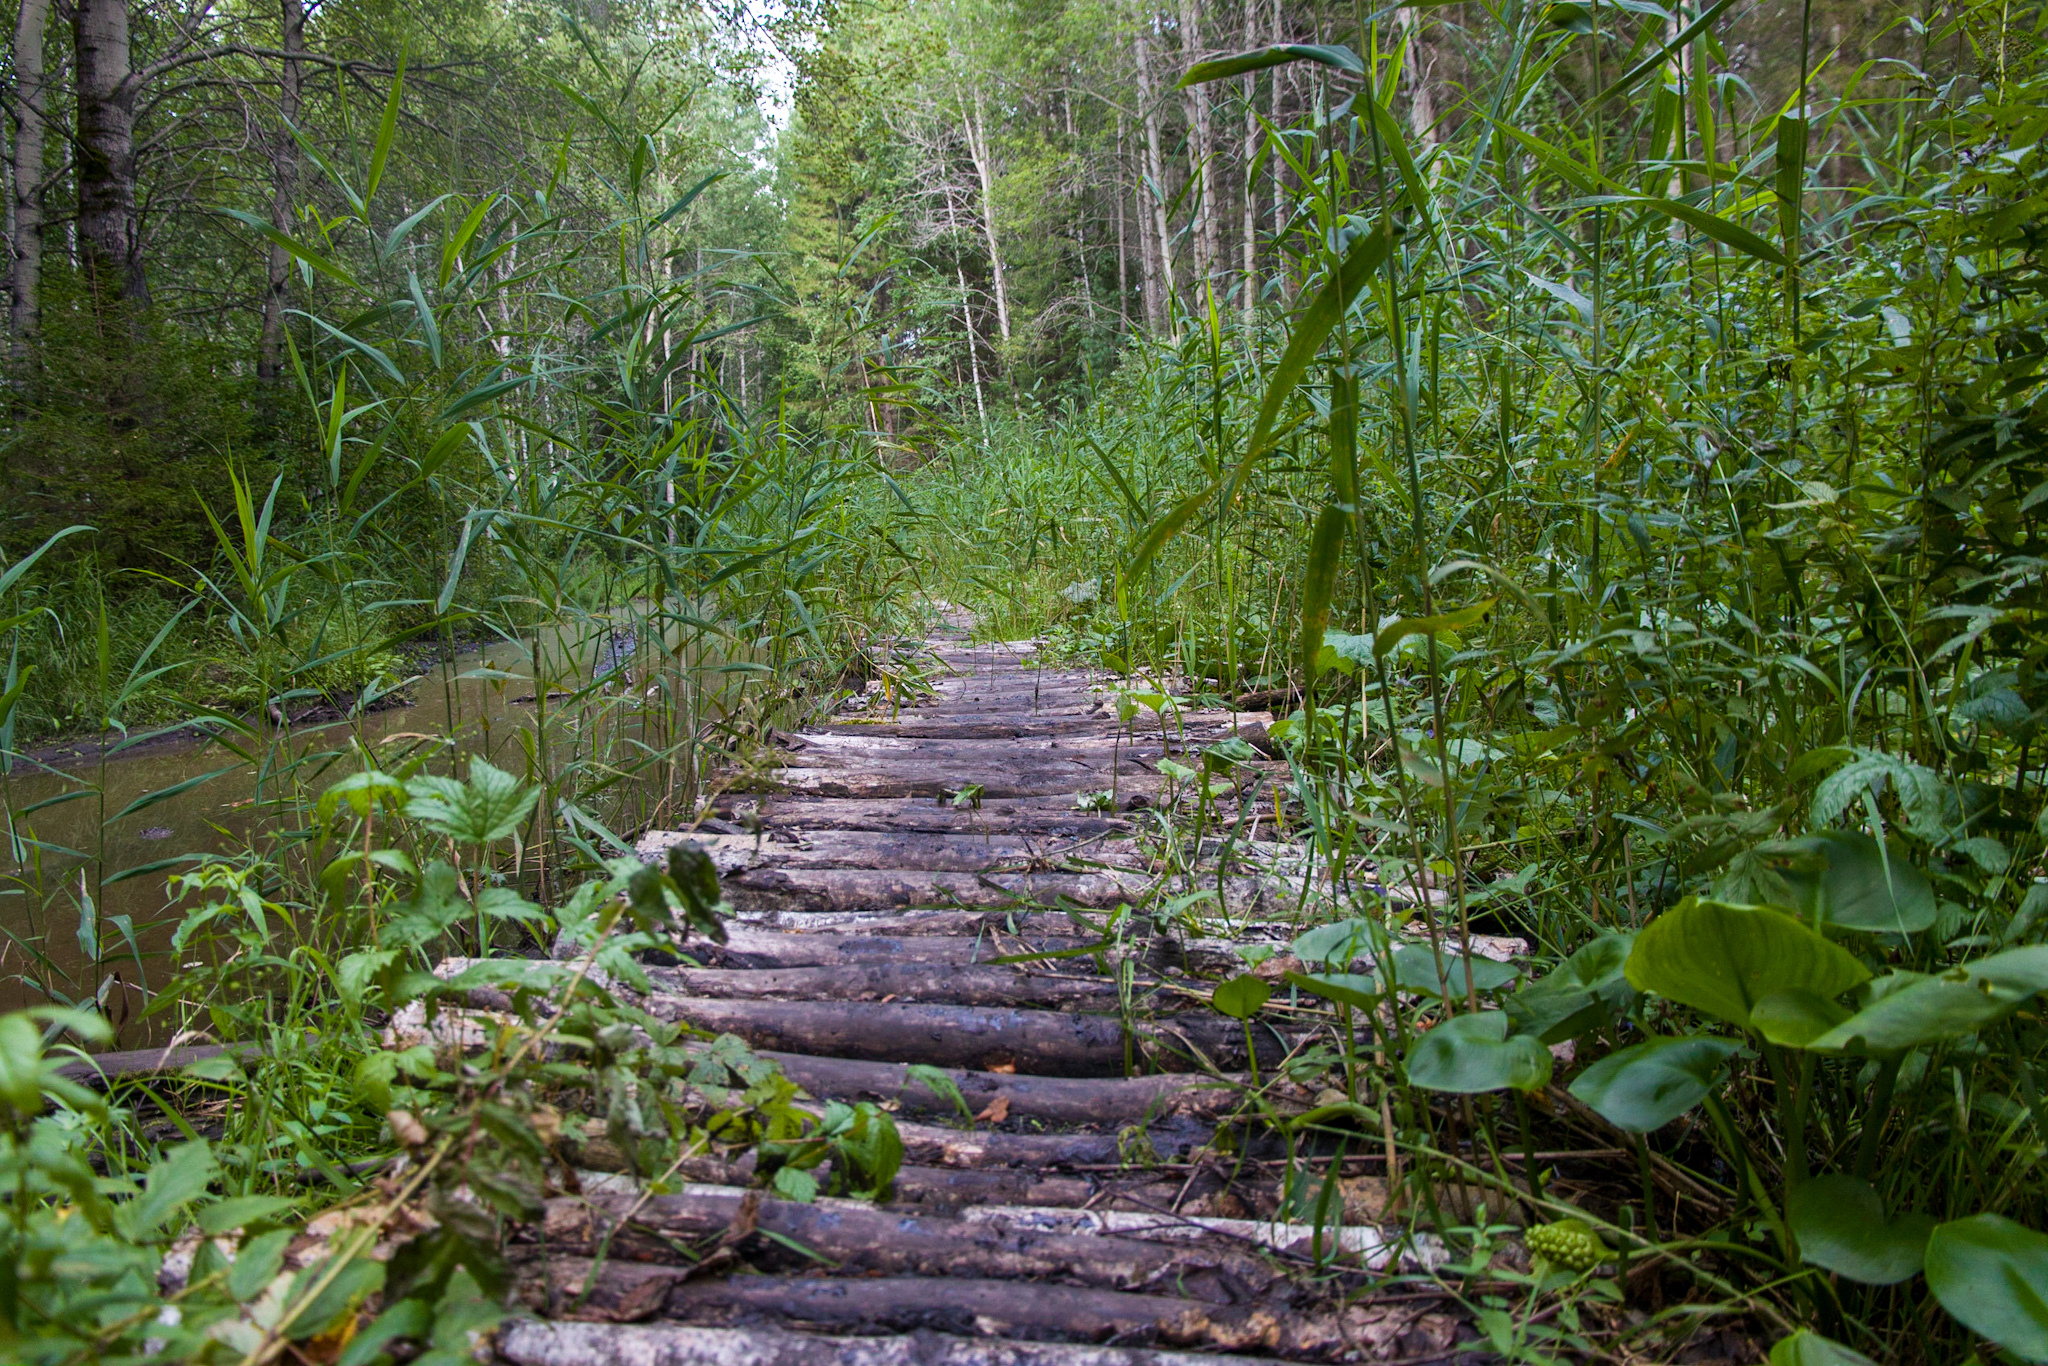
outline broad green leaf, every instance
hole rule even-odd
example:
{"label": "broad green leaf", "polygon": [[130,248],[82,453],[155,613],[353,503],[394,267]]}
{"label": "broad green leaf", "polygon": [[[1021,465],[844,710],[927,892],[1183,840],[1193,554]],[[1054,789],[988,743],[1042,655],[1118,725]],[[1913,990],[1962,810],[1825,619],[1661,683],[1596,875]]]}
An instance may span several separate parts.
{"label": "broad green leaf", "polygon": [[350,1259],[314,1294],[314,1287],[321,1284],[333,1262],[333,1257],[324,1258],[300,1271],[293,1280],[286,1303],[299,1309],[290,1326],[289,1335],[293,1340],[302,1340],[322,1334],[334,1327],[344,1314],[350,1313],[384,1284],[386,1266],[364,1254]]}
{"label": "broad green leaf", "polygon": [[1997,1214],[1983,1213],[1936,1227],[1926,1247],[1925,1270],[1929,1287],[1946,1310],[1978,1336],[1995,1342],[2023,1360],[2048,1363],[2048,1237]]}
{"label": "broad green leaf", "polygon": [[1331,599],[1342,563],[1342,555],[1349,518],[1335,505],[1326,505],[1319,514],[1312,533],[1301,594],[1300,652],[1304,675],[1312,680],[1329,620]]}
{"label": "broad green leaf", "polygon": [[1267,982],[1250,974],[1241,974],[1217,986],[1212,997],[1212,1003],[1219,1012],[1229,1017],[1242,1020],[1248,1019],[1263,1007],[1272,994],[1272,988]]}
{"label": "broad green leaf", "polygon": [[1803,1329],[1773,1345],[1768,1360],[1768,1366],[1877,1366],[1871,1359],[1821,1335]]}
{"label": "broad green leaf", "polygon": [[1804,1049],[1849,1018],[1851,1013],[1846,1007],[1804,989],[1789,988],[1767,994],[1752,1008],[1749,1024],[1754,1031],[1770,1042],[1778,1045]]}
{"label": "broad green leaf", "polygon": [[215,1174],[215,1162],[210,1146],[203,1139],[178,1145],[150,1168],[145,1178],[143,1193],[124,1209],[124,1220],[131,1237],[145,1242],[162,1232],[165,1224],[186,1205],[204,1195]]}
{"label": "broad green leaf", "polygon": [[1284,974],[1284,979],[1299,989],[1339,1004],[1370,1010],[1377,1006],[1382,996],[1377,980],[1372,976],[1341,973],[1307,974],[1289,972]]}
{"label": "broad green leaf", "polygon": [[1426,1089],[1454,1093],[1478,1093],[1510,1088],[1526,1091],[1537,1089],[1549,1081],[1553,1061],[1547,1048],[1529,1035],[1508,1036],[1508,1019],[1504,1013],[1492,1010],[1458,1015],[1431,1028],[1410,1050],[1406,1066],[1409,1082]]}
{"label": "broad green leaf", "polygon": [[1932,1216],[1910,1211],[1888,1220],[1877,1192],[1867,1182],[1845,1174],[1829,1174],[1802,1182],[1789,1193],[1786,1212],[1803,1260],[1864,1284],[1887,1285],[1905,1281],[1919,1272],[1934,1220]]}
{"label": "broad green leaf", "polygon": [[1497,602],[1498,598],[1489,598],[1465,608],[1421,618],[1401,618],[1382,628],[1376,635],[1375,648],[1379,654],[1386,654],[1404,639],[1411,636],[1429,636],[1459,632],[1483,620]]}
{"label": "broad green leaf", "polygon": [[200,1211],[196,1221],[204,1233],[215,1236],[243,1228],[250,1224],[274,1221],[277,1216],[295,1208],[295,1201],[286,1198],[273,1196],[240,1196],[221,1201]]}
{"label": "broad green leaf", "polygon": [[1512,984],[1519,974],[1515,965],[1475,956],[1469,960],[1447,950],[1443,955],[1441,977],[1436,956],[1427,946],[1404,944],[1393,949],[1394,983],[1399,989],[1434,996],[1440,995],[1446,982],[1453,998],[1466,996],[1469,991],[1493,992]]}
{"label": "broad green leaf", "polygon": [[1909,862],[1899,845],[1879,846],[1876,840],[1860,832],[1824,831],[1767,848],[1764,853],[1795,893],[1800,914],[1811,923],[1875,932],[1914,933],[1933,925],[1938,909],[1934,891],[1923,873]]}
{"label": "broad green leaf", "polygon": [[1337,969],[1347,968],[1358,958],[1372,956],[1375,943],[1384,939],[1385,932],[1373,921],[1363,918],[1349,918],[1316,927],[1296,937],[1290,946],[1290,951],[1305,964],[1324,964]]}
{"label": "broad green leaf", "polygon": [[1719,1082],[1726,1060],[1741,1049],[1733,1040],[1701,1036],[1651,1038],[1604,1057],[1586,1069],[1568,1088],[1572,1094],[1619,1128],[1644,1134],[1662,1127],[1701,1102]]}
{"label": "broad green leaf", "polygon": [[1869,972],[1851,955],[1777,908],[1688,899],[1639,931],[1625,968],[1632,986],[1693,1007],[1726,1023],[1747,1029],[1757,1002],[1776,992],[1799,989],[1830,1000],[1869,978]]}
{"label": "broad green leaf", "polygon": [[2036,945],[2008,951],[1934,975],[1895,972],[1873,984],[1864,1007],[1812,1043],[1817,1050],[1891,1054],[1976,1032],[2008,1016],[2048,986],[2048,945]]}
{"label": "broad green leaf", "polygon": [[467,784],[430,776],[413,779],[406,787],[410,797],[404,813],[461,843],[488,844],[513,834],[532,812],[540,797],[540,788],[529,786],[478,757],[472,757]]}
{"label": "broad green leaf", "polygon": [[1349,47],[1338,45],[1280,44],[1194,64],[1177,84],[1175,88],[1183,88],[1299,61],[1313,62],[1350,75],[1363,76],[1365,66]]}
{"label": "broad green leaf", "polygon": [[1606,932],[1588,942],[1545,977],[1515,992],[1504,1003],[1517,1032],[1533,1034],[1546,1044],[1560,1042],[1592,1028],[1625,1006],[1632,993],[1622,970],[1634,940],[1633,932]]}
{"label": "broad green leaf", "polygon": [[280,1271],[286,1249],[296,1235],[292,1229],[280,1229],[243,1241],[226,1277],[226,1288],[231,1298],[239,1302],[246,1302],[262,1291]]}

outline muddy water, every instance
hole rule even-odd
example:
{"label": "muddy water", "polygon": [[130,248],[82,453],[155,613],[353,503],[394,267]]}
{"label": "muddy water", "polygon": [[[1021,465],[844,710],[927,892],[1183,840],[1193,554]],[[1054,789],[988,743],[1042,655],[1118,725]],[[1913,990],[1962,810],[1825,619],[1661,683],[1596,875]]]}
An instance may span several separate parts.
{"label": "muddy water", "polygon": [[[57,753],[22,759],[1,780],[11,837],[0,862],[0,1009],[99,996],[111,1019],[139,1016],[148,991],[169,977],[168,942],[174,920],[166,882],[197,855],[245,850],[261,819],[267,831],[296,826],[274,803],[319,791],[364,766],[358,746],[389,769],[428,750],[433,771],[461,771],[468,755],[483,755],[512,772],[529,773],[540,709],[527,650],[502,644],[437,665],[408,690],[413,702],[338,721],[304,720],[260,740],[234,737],[252,755],[267,744],[270,769],[259,791],[257,767],[219,743],[174,738],[111,753]],[[645,698],[624,673],[576,705],[564,705],[557,665],[551,659],[547,735],[551,770],[582,762],[622,738],[658,741]],[[628,663],[620,640],[601,637],[569,652],[570,686]],[[121,1040],[130,1047],[145,1041],[141,1024],[130,1023]],[[298,759],[298,772],[280,781],[275,768]],[[614,804],[600,819],[630,815]]]}

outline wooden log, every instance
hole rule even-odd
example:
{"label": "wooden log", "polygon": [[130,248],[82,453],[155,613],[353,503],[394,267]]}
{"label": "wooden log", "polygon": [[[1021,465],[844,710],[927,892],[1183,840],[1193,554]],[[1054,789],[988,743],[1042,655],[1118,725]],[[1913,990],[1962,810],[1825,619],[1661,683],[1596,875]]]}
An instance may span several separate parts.
{"label": "wooden log", "polygon": [[1129,831],[1129,822],[1114,816],[1078,810],[1071,794],[1017,799],[985,798],[980,808],[958,807],[939,799],[915,802],[846,798],[725,794],[716,805],[718,813],[747,827],[756,824],[765,829],[809,830],[828,829],[891,832],[949,832],[985,835],[1027,833],[1074,838]]}
{"label": "wooden log", "polygon": [[1057,976],[1047,972],[1024,972],[1015,967],[935,966],[899,963],[810,968],[735,970],[673,968],[661,970],[663,983],[681,995],[733,1000],[949,1002],[964,1005],[1115,1010],[1119,994],[1115,983],[1102,977]]}
{"label": "wooden log", "polygon": [[[855,933],[792,933],[735,924],[727,926],[727,943],[693,942],[686,947],[704,966],[734,968],[782,968],[872,964],[982,963],[1007,952],[1019,951],[1015,940],[999,946],[994,937],[960,937],[937,934],[907,936]],[[1073,937],[1044,938],[1032,937],[1029,951],[1054,951],[1085,946],[1097,941]]]}
{"label": "wooden log", "polygon": [[636,841],[635,851],[646,862],[661,861],[673,845],[694,844],[709,854],[722,877],[759,868],[889,870],[974,873],[1002,867],[1018,871],[1089,871],[1063,866],[1070,860],[1122,868],[1147,868],[1150,862],[1129,839],[1069,838],[1008,834],[1001,836],[953,833],[816,830],[794,835],[703,834],[685,831],[648,830]]}
{"label": "wooden log", "polygon": [[[771,781],[774,790],[796,795],[852,799],[948,797],[969,785],[981,786],[983,800],[1059,796],[1084,790],[1107,789],[1113,784],[1109,768],[1070,764],[970,770],[962,766],[933,764],[901,767],[883,771],[801,767],[776,770]],[[1134,794],[1155,794],[1162,782],[1157,776],[1133,769],[1116,780],[1117,786]]]}
{"label": "wooden log", "polygon": [[1157,880],[1150,872],[1038,873],[932,872],[917,870],[813,869],[761,868],[738,873],[723,881],[725,895],[737,909],[767,911],[845,911],[918,907],[972,906],[1003,907],[1026,901],[1049,905],[1062,898],[1081,906],[1108,908],[1143,900]]}
{"label": "wooden log", "polygon": [[1266,1353],[1293,1360],[1320,1360],[1341,1353],[1346,1343],[1331,1311],[1295,1310],[1282,1302],[1225,1306],[1175,1297],[959,1277],[820,1278],[767,1275],[689,1281],[679,1269],[615,1261],[596,1268],[587,1258],[555,1258],[545,1265],[545,1276],[523,1276],[519,1294],[532,1308],[573,1304],[575,1318],[625,1323],[654,1317],[705,1326],[746,1328],[765,1325],[814,1331],[867,1334],[924,1330],[1048,1342],[1133,1342]]}
{"label": "wooden log", "polygon": [[767,1331],[666,1325],[554,1322],[520,1319],[496,1331],[494,1356],[507,1366],[1255,1366],[1255,1357],[1168,1352],[1142,1348],[1009,1342],[997,1339],[970,1339],[926,1333],[878,1337],[835,1337]]}
{"label": "wooden log", "polygon": [[[850,1201],[809,1204],[774,1199],[757,1201],[756,1234],[739,1251],[762,1270],[808,1269],[824,1258],[839,1274],[986,1277],[1009,1279],[1057,1278],[1078,1285],[1117,1290],[1157,1289],[1228,1304],[1263,1292],[1283,1278],[1263,1257],[1234,1247],[1097,1235],[1047,1234],[941,1216],[880,1209]],[[675,1242],[720,1235],[733,1226],[746,1194],[708,1189],[681,1195],[606,1194],[548,1201],[541,1236],[550,1253],[591,1256],[608,1229],[612,1255],[628,1260],[676,1263]],[[631,1223],[618,1224],[631,1211]]]}
{"label": "wooden log", "polygon": [[1175,1162],[1207,1144],[1213,1131],[1202,1123],[1181,1119],[1134,1131],[1046,1133],[1016,1132],[982,1128],[964,1129],[918,1123],[899,1118],[896,1127],[905,1148],[905,1161],[931,1167],[982,1170],[1022,1166],[1037,1171],[1083,1168],[1097,1170],[1128,1168],[1141,1171],[1148,1160]]}
{"label": "wooden log", "polygon": [[[1215,1014],[1174,1016],[1163,1020],[1126,1022],[1108,1015],[912,1002],[735,1001],[655,993],[642,1004],[656,1018],[685,1022],[710,1032],[735,1034],[756,1048],[837,1058],[972,1068],[1006,1068],[1041,1077],[1089,1078],[1122,1077],[1133,1064],[1168,1071],[1202,1070],[1200,1063],[1233,1068],[1244,1066],[1245,1032],[1237,1022]],[[1278,1066],[1289,1044],[1262,1028],[1252,1035],[1264,1067]]]}
{"label": "wooden log", "polygon": [[[1235,1107],[1244,1079],[1229,1074],[1216,1079],[1177,1075],[1124,1078],[1063,1078],[944,1068],[972,1114],[983,1114],[998,1096],[1006,1097],[1008,1121],[1119,1128],[1181,1116],[1209,1120]],[[909,1076],[906,1064],[827,1058],[757,1049],[757,1055],[775,1061],[788,1078],[818,1099],[897,1101],[909,1113],[957,1115],[955,1103]]]}

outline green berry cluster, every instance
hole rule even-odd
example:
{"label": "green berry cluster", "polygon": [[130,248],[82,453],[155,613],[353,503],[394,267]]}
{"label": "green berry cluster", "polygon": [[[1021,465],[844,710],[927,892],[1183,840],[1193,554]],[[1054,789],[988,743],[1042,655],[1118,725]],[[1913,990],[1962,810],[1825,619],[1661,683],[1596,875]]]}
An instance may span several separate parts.
{"label": "green berry cluster", "polygon": [[1585,1223],[1577,1219],[1567,1219],[1530,1229],[1525,1236],[1525,1244],[1531,1253],[1575,1272],[1588,1271],[1613,1257],[1612,1251]]}

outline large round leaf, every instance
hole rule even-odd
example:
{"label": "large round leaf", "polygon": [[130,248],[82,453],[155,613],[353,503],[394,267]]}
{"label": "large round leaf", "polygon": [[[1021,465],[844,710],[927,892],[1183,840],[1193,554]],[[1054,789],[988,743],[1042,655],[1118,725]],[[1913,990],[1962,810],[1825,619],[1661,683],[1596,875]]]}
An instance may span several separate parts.
{"label": "large round leaf", "polygon": [[1976,1334],[2031,1362],[2048,1362],[2048,1238],[2005,1217],[1986,1213],[1943,1224],[1935,1229],[1926,1248],[1925,1269],[1929,1287],[1946,1310]]}
{"label": "large round leaf", "polygon": [[1795,857],[1777,869],[1794,891],[1802,914],[1812,922],[1874,932],[1915,933],[1933,925],[1938,911],[1936,895],[1924,874],[1908,862],[1902,849],[1858,832],[1824,830],[1784,845]]}
{"label": "large round leaf", "polygon": [[1407,1072],[1410,1083],[1431,1090],[1456,1093],[1477,1093],[1504,1089],[1533,1090],[1548,1082],[1552,1068],[1552,1056],[1538,1040],[1526,1035],[1507,1036],[1508,1020],[1503,1012],[1487,1011],[1453,1017],[1430,1030],[1408,1053]]}
{"label": "large round leaf", "polygon": [[1267,982],[1250,974],[1242,974],[1219,985],[1213,993],[1212,1003],[1219,1012],[1232,1018],[1247,1019],[1261,1009],[1272,994],[1272,988]]}
{"label": "large round leaf", "polygon": [[1773,1345],[1769,1355],[1768,1366],[1877,1366],[1870,1358],[1821,1335],[1803,1329]]}
{"label": "large round leaf", "polygon": [[1934,1218],[1912,1211],[1888,1220],[1877,1192],[1866,1182],[1840,1173],[1806,1180],[1790,1192],[1787,1204],[1788,1218],[1803,1260],[1864,1284],[1885,1285],[1899,1283],[1919,1273]]}
{"label": "large round leaf", "polygon": [[1741,1048],[1735,1041],[1701,1036],[1652,1038],[1615,1052],[1588,1067],[1569,1087],[1571,1093],[1618,1127],[1631,1132],[1647,1132],[1660,1128],[1699,1103],[1717,1084],[1726,1059]]}
{"label": "large round leaf", "polygon": [[1630,985],[1690,1006],[1723,1021],[1747,1029],[1757,1001],[1780,991],[1802,990],[1828,1000],[1868,979],[1870,974],[1854,957],[1782,911],[1772,908],[1690,899],[1655,919],[1638,935],[1625,968]]}
{"label": "large round leaf", "polygon": [[1852,1012],[1837,1003],[1805,990],[1792,989],[1777,991],[1765,996],[1751,1009],[1750,1028],[1772,1043],[1802,1049],[1811,1047],[1814,1041],[1848,1019]]}

